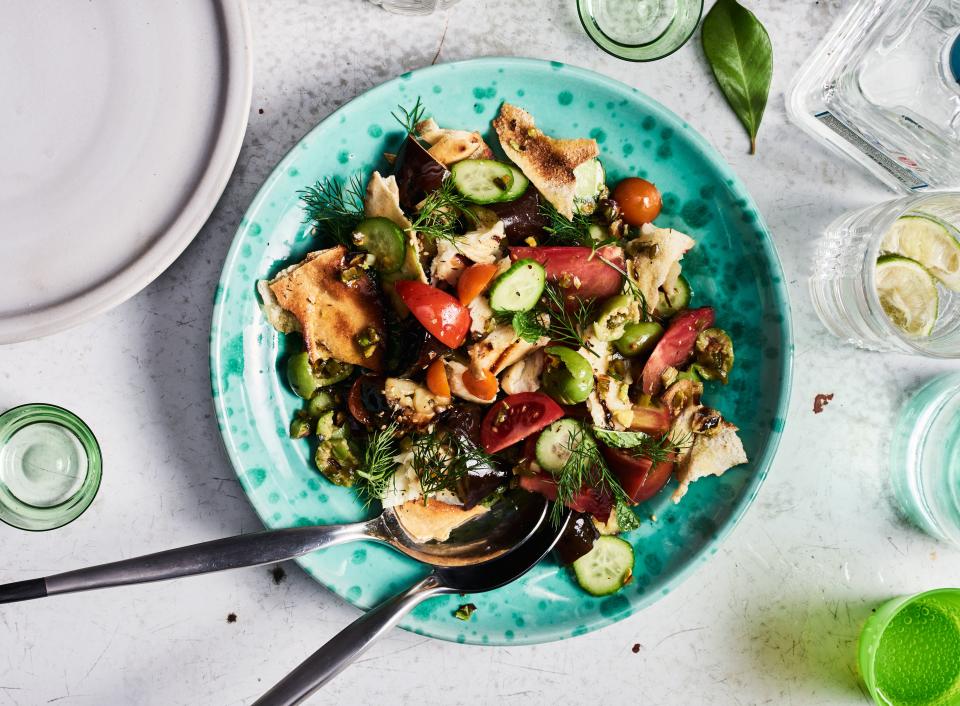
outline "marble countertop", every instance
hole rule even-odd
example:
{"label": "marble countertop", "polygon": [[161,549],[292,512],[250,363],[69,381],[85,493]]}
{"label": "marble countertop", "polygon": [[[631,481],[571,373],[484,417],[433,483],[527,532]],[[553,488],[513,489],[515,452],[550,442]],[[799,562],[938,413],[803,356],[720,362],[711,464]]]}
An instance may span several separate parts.
{"label": "marble countertop", "polygon": [[[348,99],[404,71],[428,64],[482,55],[525,55],[585,66],[638,87],[686,119],[720,150],[750,189],[772,230],[789,282],[797,341],[793,398],[781,449],[755,504],[716,556],[676,590],[645,611],[597,633],[535,647],[485,648],[446,644],[396,630],[315,698],[317,704],[621,703],[692,704],[864,704],[855,673],[855,642],[864,617],[886,597],[954,584],[960,554],[906,525],[891,502],[885,452],[893,420],[908,392],[950,363],[857,351],[830,338],[815,316],[805,288],[814,242],[826,224],[844,211],[890,197],[881,185],[816,144],[786,120],[783,96],[796,70],[846,3],[835,0],[751,3],[771,33],[775,54],[773,89],[754,158],[746,153],[747,140],[708,73],[697,39],[662,61],[636,66],[597,50],[581,30],[573,1],[464,0],[448,12],[424,18],[397,18],[362,0],[250,0],[256,75],[250,124],[236,170],[223,198],[196,240],[168,271],[136,297],[94,321],[47,339],[0,348],[0,409],[37,399],[65,405],[87,421],[101,440],[105,464],[103,484],[95,504],[80,520],[57,532],[31,534],[0,525],[0,580],[18,580],[259,528],[225,456],[211,407],[207,363],[213,287],[240,216],[275,163],[313,125]],[[0,613],[0,705],[245,704],[356,616],[358,611],[322,589],[292,563],[279,581],[265,568],[3,607]],[[817,393],[835,394],[821,415],[811,410]]]}

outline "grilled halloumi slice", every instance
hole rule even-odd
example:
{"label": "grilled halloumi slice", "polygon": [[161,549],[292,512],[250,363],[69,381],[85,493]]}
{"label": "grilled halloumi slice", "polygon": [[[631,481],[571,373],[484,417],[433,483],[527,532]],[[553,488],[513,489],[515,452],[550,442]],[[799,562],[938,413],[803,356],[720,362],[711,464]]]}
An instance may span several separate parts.
{"label": "grilled halloumi slice", "polygon": [[537,129],[533,118],[527,111],[505,102],[493,124],[504,152],[521,170],[540,192],[559,212],[569,219],[573,219],[576,182],[574,170],[581,164],[598,156],[599,150],[596,140],[590,139],[553,139]]}
{"label": "grilled halloumi slice", "polygon": [[[299,323],[311,363],[315,363],[328,358],[378,371],[383,369],[386,329],[384,317],[374,285],[365,272],[348,282],[344,282],[342,274],[346,266],[347,247],[339,246],[325,250],[309,253],[303,262],[285,270],[268,285],[279,306],[293,315]],[[357,339],[373,328],[381,341],[375,346],[371,355],[367,356]]]}
{"label": "grilled halloumi slice", "polygon": [[670,433],[672,438],[681,440],[690,439],[690,445],[683,449],[678,460],[676,475],[679,485],[672,495],[673,503],[678,503],[686,493],[690,483],[709,475],[720,476],[731,468],[749,461],[737,432],[738,427],[720,418],[716,425],[707,431],[697,431],[697,416],[707,411],[719,418],[719,414],[700,405],[693,404],[685,408],[675,422]]}
{"label": "grilled halloumi slice", "polygon": [[628,250],[637,253],[627,260],[627,271],[644,297],[648,310],[652,311],[656,306],[659,299],[659,288],[671,279],[674,285],[680,273],[679,262],[683,255],[695,245],[694,239],[677,230],[656,227],[646,223],[641,230],[641,235],[628,244]]}
{"label": "grilled halloumi slice", "polygon": [[482,376],[485,371],[496,375],[509,366],[523,358],[528,354],[547,345],[550,340],[547,336],[540,337],[535,343],[531,343],[519,337],[509,323],[496,326],[489,334],[469,347],[470,369],[475,376]]}

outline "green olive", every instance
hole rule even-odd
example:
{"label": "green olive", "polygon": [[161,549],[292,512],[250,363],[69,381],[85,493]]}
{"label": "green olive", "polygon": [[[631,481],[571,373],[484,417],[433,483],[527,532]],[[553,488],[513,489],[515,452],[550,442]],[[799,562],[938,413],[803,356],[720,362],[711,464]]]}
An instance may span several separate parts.
{"label": "green olive", "polygon": [[293,355],[288,359],[287,368],[287,376],[289,384],[295,393],[305,399],[310,399],[319,388],[334,384],[341,381],[350,375],[353,369],[352,365],[331,359],[324,360],[318,366],[312,366],[306,350]]}
{"label": "green olive", "polygon": [[317,418],[324,412],[334,408],[336,405],[337,401],[334,395],[328,391],[324,390],[317,390],[309,400],[306,406],[306,413],[311,417]]}
{"label": "green olive", "polygon": [[664,331],[663,327],[654,321],[626,324],[623,335],[613,344],[622,355],[629,357],[649,353],[660,339]]}
{"label": "green olive", "polygon": [[312,426],[310,418],[299,411],[294,417],[291,422],[289,434],[291,438],[298,439],[305,438],[311,434]]}
{"label": "green olive", "polygon": [[559,346],[550,346],[545,349],[546,359],[542,380],[544,391],[561,404],[576,404],[585,401],[594,388],[594,374],[589,362],[579,353],[571,349]]}
{"label": "green olive", "polygon": [[695,343],[696,370],[705,380],[718,380],[726,384],[730,372],[734,363],[734,353],[732,341],[726,332],[718,328],[709,328],[699,333]]}
{"label": "green olive", "polygon": [[624,333],[625,326],[633,320],[638,309],[632,298],[624,294],[620,294],[610,298],[603,304],[593,325],[595,337],[602,341],[614,341],[620,338]]}

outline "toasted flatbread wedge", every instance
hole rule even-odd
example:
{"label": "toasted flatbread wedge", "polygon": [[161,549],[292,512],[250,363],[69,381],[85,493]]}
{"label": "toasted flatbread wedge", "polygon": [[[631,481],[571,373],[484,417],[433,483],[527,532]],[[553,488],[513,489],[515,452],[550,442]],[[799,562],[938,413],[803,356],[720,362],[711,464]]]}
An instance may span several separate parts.
{"label": "toasted flatbread wedge", "polygon": [[395,509],[399,519],[404,528],[413,538],[422,543],[433,541],[443,542],[449,538],[453,530],[487,511],[486,507],[479,504],[467,511],[461,506],[449,504],[430,498],[425,503],[421,500],[408,501]]}
{"label": "toasted flatbread wedge", "polygon": [[582,163],[597,156],[600,150],[594,139],[553,139],[536,128],[533,117],[524,110],[505,102],[493,124],[504,152],[521,170],[540,192],[560,213],[572,221],[576,181],[573,170]]}
{"label": "toasted flatbread wedge", "polygon": [[457,162],[467,159],[489,159],[494,157],[491,149],[487,146],[479,132],[440,128],[431,117],[416,125],[417,136],[430,145],[428,153],[438,161],[448,167]]}
{"label": "toasted flatbread wedge", "polygon": [[[310,253],[302,263],[286,270],[268,285],[279,305],[296,317],[300,324],[310,361],[314,363],[330,358],[378,371],[383,369],[386,328],[383,314],[373,283],[365,273],[348,284],[343,281],[341,275],[346,266],[347,247],[339,246]],[[379,334],[380,342],[368,358],[357,341],[358,336],[371,328]]]}

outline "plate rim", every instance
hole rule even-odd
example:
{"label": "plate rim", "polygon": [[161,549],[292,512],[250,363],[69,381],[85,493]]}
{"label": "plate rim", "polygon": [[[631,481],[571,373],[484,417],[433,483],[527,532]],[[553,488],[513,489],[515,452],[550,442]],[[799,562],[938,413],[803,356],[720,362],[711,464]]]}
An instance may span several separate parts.
{"label": "plate rim", "polygon": [[[239,257],[247,228],[266,201],[273,184],[283,178],[289,161],[303,143],[325,123],[337,117],[355,101],[402,80],[468,65],[502,68],[512,64],[522,67],[562,70],[626,96],[637,96],[656,112],[683,126],[685,135],[713,165],[734,190],[746,197],[756,213],[755,225],[766,236],[760,241],[765,257],[773,268],[772,274],[780,276],[770,283],[782,306],[779,342],[783,353],[780,366],[779,401],[774,411],[775,419],[783,419],[783,426],[771,428],[746,493],[732,506],[729,518],[710,540],[689,554],[674,574],[662,582],[662,588],[631,599],[625,611],[609,617],[596,613],[583,621],[584,629],[573,634],[568,629],[555,625],[540,629],[535,635],[518,635],[508,640],[491,636],[488,641],[474,644],[486,646],[510,646],[540,644],[568,639],[592,632],[630,617],[648,607],[683,583],[715,554],[738,526],[755,499],[774,461],[787,423],[793,383],[794,351],[792,311],[782,263],[770,230],[750,192],[729,163],[706,139],[680,116],[641,90],[595,71],[557,61],[524,57],[487,56],[437,64],[405,72],[357,94],[317,122],[280,158],[253,198],[245,212],[226,256],[216,289],[209,343],[212,400],[224,447],[234,472],[239,479],[243,466],[234,436],[227,423],[222,382],[222,318],[225,312],[225,278]],[[364,610],[332,589],[310,570],[303,560],[297,558],[299,566],[329,594],[358,609]],[[413,629],[401,623],[400,628],[435,639],[464,644],[452,636],[431,633],[430,629]],[[271,527],[242,484],[245,495],[264,526]]]}
{"label": "plate rim", "polygon": [[197,236],[222,196],[231,177],[242,147],[252,102],[253,70],[251,25],[246,0],[209,0],[215,7],[221,40],[220,52],[228,67],[219,79],[226,86],[219,125],[207,163],[195,187],[178,214],[143,251],[121,269],[97,284],[52,305],[0,317],[0,346],[44,337],[80,324],[128,300],[154,281],[176,260]]}

